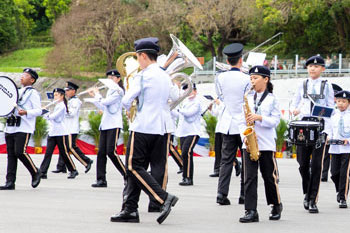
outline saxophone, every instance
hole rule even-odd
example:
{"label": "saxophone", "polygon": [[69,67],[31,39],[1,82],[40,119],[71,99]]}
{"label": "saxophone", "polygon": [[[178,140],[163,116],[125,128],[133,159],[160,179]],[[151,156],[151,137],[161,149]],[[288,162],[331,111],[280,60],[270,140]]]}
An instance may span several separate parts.
{"label": "saxophone", "polygon": [[252,91],[254,87],[253,87],[245,93],[244,98],[244,105],[243,105],[245,116],[246,122],[247,127],[243,133],[247,140],[246,141],[247,152],[250,153],[250,158],[252,161],[256,161],[259,159],[260,155],[259,149],[258,146],[257,138],[254,126],[255,126],[254,122],[252,123],[248,123],[247,120],[248,116],[251,112],[251,110],[248,103],[247,95]]}

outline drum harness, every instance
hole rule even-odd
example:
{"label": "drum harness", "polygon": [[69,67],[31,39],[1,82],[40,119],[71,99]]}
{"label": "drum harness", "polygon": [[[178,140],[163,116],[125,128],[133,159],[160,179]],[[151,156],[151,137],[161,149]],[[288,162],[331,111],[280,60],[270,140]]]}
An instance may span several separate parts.
{"label": "drum harness", "polygon": [[[14,114],[15,110],[15,108],[9,115],[11,116],[7,118],[6,122],[9,127],[16,126],[20,126],[21,122],[21,117]],[[26,88],[25,89],[21,95],[18,102],[18,106],[23,106],[28,100],[32,93],[31,91],[28,96],[23,100],[23,98],[28,90],[31,90],[35,88],[31,87],[31,86]]]}
{"label": "drum harness", "polygon": [[[325,99],[325,97],[324,92],[327,81],[328,80],[323,80],[321,81],[320,94],[308,94],[307,91],[308,79],[306,79],[303,83],[303,98],[309,98],[311,101],[310,110],[311,112],[315,101],[319,100],[320,99]],[[320,122],[320,131],[324,129],[324,119],[310,116],[311,117],[303,117],[302,120],[307,121],[311,121]],[[321,145],[325,140],[324,134],[320,133],[321,134],[319,138],[316,143],[315,148],[317,149],[321,147]]]}

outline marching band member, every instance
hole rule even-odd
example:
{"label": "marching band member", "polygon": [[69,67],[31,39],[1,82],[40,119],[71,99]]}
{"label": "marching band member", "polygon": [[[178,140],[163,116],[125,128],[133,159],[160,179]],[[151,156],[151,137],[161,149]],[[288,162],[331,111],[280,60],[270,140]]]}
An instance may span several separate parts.
{"label": "marching band member", "polygon": [[223,51],[228,57],[227,61],[232,67],[230,71],[223,72],[217,76],[216,83],[216,91],[219,98],[226,105],[222,117],[223,134],[222,137],[222,156],[221,160],[218,185],[217,198],[216,202],[221,205],[230,205],[230,201],[227,197],[228,195],[233,165],[238,147],[242,142],[239,131],[238,124],[242,110],[243,98],[245,91],[250,86],[249,76],[240,71],[241,66],[242,68],[243,61],[242,57],[243,45],[238,43],[234,43],[225,47]]}
{"label": "marching band member", "polygon": [[178,184],[184,186],[188,186],[193,185],[193,175],[194,171],[193,156],[193,150],[197,142],[198,142],[201,130],[201,126],[200,122],[201,118],[201,107],[198,98],[196,98],[197,92],[196,86],[197,85],[193,84],[193,89],[191,95],[185,99],[180,109],[177,109],[173,114],[177,115],[179,118],[178,126],[175,135],[180,138],[181,150],[183,161],[183,180]]}
{"label": "marching band member", "polygon": [[[219,100],[220,99],[215,99],[215,102],[212,104],[211,109],[211,114],[217,117],[217,124],[215,130],[215,143],[214,147],[215,152],[214,169],[214,173],[209,175],[211,177],[219,177],[219,173],[221,160],[222,138],[223,133],[221,133],[225,131],[225,125],[223,128],[222,124],[223,120],[224,122],[226,121],[222,119],[223,112],[225,108],[224,103]],[[236,172],[236,176],[242,175],[241,176],[241,185],[240,196],[238,202],[240,204],[244,204],[244,177],[243,164],[241,169],[241,162],[235,157],[234,161],[234,165]],[[238,146],[240,150],[242,154],[242,144],[241,142]],[[229,116],[226,113],[226,117]]]}
{"label": "marching band member", "polygon": [[[79,111],[82,103],[76,95],[76,92],[79,86],[72,82],[68,81],[66,84],[65,93],[68,98],[68,106],[69,112],[65,116],[65,125],[69,132],[69,147],[70,151],[79,162],[86,168],[85,173],[89,171],[93,162],[90,158],[85,155],[76,144],[76,142],[79,132]],[[60,155],[57,165],[57,170],[53,171],[55,173],[65,172],[66,168],[63,160]]]}
{"label": "marching band member", "polygon": [[[255,66],[250,69],[249,73],[251,77],[251,82],[255,90],[254,94],[247,97],[250,109],[255,109],[247,117],[247,119],[240,122],[241,133],[246,128],[246,124],[255,122],[255,131],[257,136],[258,146],[260,153],[259,161],[254,161],[250,159],[250,154],[247,150],[245,145],[243,145],[243,160],[245,176],[244,178],[245,208],[245,215],[238,220],[243,223],[252,222],[258,222],[259,218],[257,210],[257,186],[258,178],[257,176],[258,166],[260,166],[260,170],[264,181],[266,200],[268,205],[273,205],[269,218],[271,220],[279,220],[283,208],[281,203],[277,181],[277,168],[276,161],[274,157],[274,153],[276,150],[276,144],[275,142],[276,134],[275,130],[280,121],[281,116],[276,97],[272,93],[273,86],[270,80],[270,70],[263,66]],[[245,143],[247,139],[242,136]],[[242,114],[242,119],[245,119],[244,114]]]}
{"label": "marching band member", "polygon": [[130,126],[130,135],[127,147],[126,157],[127,179],[127,191],[123,199],[123,207],[121,212],[111,217],[111,222],[139,222],[138,203],[141,189],[162,205],[160,216],[156,219],[160,225],[167,217],[171,211],[171,207],[175,205],[178,200],[177,197],[166,192],[154,177],[145,170],[150,166],[152,174],[158,172],[164,175],[166,168],[166,161],[167,141],[169,137],[166,130],[166,112],[170,91],[171,82],[168,76],[159,66],[156,62],[157,54],[160,49],[158,45],[158,38],[144,38],[139,40],[135,41],[135,48],[138,61],[142,70],[134,76],[133,86],[127,92],[122,101],[123,105],[127,111],[131,108],[132,103],[135,98],[138,98],[137,114]]}
{"label": "marching band member", "polygon": [[[167,149],[164,155],[166,160],[165,171],[161,171],[160,173],[158,169],[151,169],[150,174],[155,178],[159,185],[161,185],[164,190],[166,190],[168,179],[168,155],[170,154],[176,163],[179,167],[179,172],[182,171],[183,163],[181,156],[175,148],[173,144],[175,130],[176,126],[175,121],[171,113],[169,105],[166,105],[164,111],[166,118],[165,122],[165,126],[167,134]],[[179,97],[180,91],[179,87],[181,84],[180,82],[172,80],[168,74],[168,78],[170,81],[170,89],[169,102],[176,101]],[[150,200],[148,208],[148,212],[161,212],[161,205],[154,199],[150,198]],[[160,67],[163,69],[165,67]]]}
{"label": "marching band member", "polygon": [[341,140],[344,144],[331,143],[330,147],[329,152],[332,156],[331,163],[331,178],[334,182],[337,194],[337,200],[339,203],[339,208],[347,208],[347,200],[349,185],[349,166],[350,148],[349,144],[350,140],[350,113],[348,109],[350,101],[350,92],[346,91],[341,91],[335,94],[337,110],[335,110],[335,114],[331,117],[331,122],[332,128],[328,136],[329,142],[334,141],[340,142]]}
{"label": "marching band member", "polygon": [[[312,56],[306,61],[309,77],[298,88],[292,106],[294,116],[301,115],[301,118],[307,116],[311,116],[311,112],[313,105],[310,99],[311,98],[317,103],[324,106],[334,107],[334,94],[332,86],[325,80],[321,80],[320,77],[325,68],[325,64],[324,59],[320,56]],[[312,146],[297,146],[297,160],[299,164],[299,169],[302,179],[303,192],[305,195],[303,203],[305,209],[312,213],[318,213],[318,208],[316,204],[318,199],[319,188],[320,184],[323,159],[325,151],[325,143],[322,143],[320,147]],[[329,132],[330,128],[329,119],[324,118],[324,130],[322,133],[326,136]],[[310,163],[310,156],[312,153],[311,164]],[[310,171],[310,165],[311,167],[311,174]]]}
{"label": "marching band member", "polygon": [[210,113],[217,118],[217,122],[215,130],[215,142],[214,149],[215,153],[214,170],[213,174],[208,175],[211,177],[219,177],[220,164],[221,160],[221,156],[222,138],[222,133],[220,133],[221,119],[224,109],[224,105],[219,99],[215,99],[213,105],[208,109],[212,112]]}
{"label": "marching band member", "polygon": [[41,177],[40,171],[33,162],[30,156],[26,151],[30,136],[34,133],[35,127],[36,117],[41,115],[41,110],[40,95],[32,86],[38,78],[38,74],[32,68],[25,68],[21,78],[21,83],[22,87],[19,91],[18,109],[16,109],[13,115],[7,119],[5,131],[5,137],[7,148],[8,157],[7,166],[6,184],[4,186],[0,186],[0,190],[14,190],[15,186],[17,167],[18,158],[23,163],[30,173],[32,177],[32,187],[35,188],[39,185]]}
{"label": "marching band member", "polygon": [[43,179],[47,179],[47,172],[50,165],[51,160],[53,152],[57,144],[59,150],[59,154],[62,158],[67,167],[71,174],[66,178],[70,179],[74,179],[78,174],[74,163],[72,159],[69,154],[69,132],[66,127],[64,121],[65,114],[69,112],[67,101],[65,97],[65,93],[64,89],[58,88],[53,89],[54,96],[54,100],[58,102],[55,107],[52,113],[44,115],[45,118],[50,121],[50,126],[48,134],[47,143],[47,147],[45,155],[40,167]]}
{"label": "marching band member", "polygon": [[[183,159],[181,155],[176,149],[174,145],[174,139],[176,127],[176,123],[177,117],[172,114],[172,111],[171,114],[171,124],[170,122],[171,127],[170,134],[171,132],[169,147],[169,152],[171,156],[174,160],[177,165],[178,165],[179,169],[179,170],[177,173],[179,174],[183,172]],[[172,101],[174,101],[179,98],[179,95],[181,84],[180,82],[175,81],[174,80],[175,84],[173,83],[171,87],[171,96]]]}
{"label": "marching band member", "polygon": [[106,98],[102,98],[102,97],[97,88],[90,90],[89,94],[95,98],[94,104],[103,111],[103,115],[101,120],[100,129],[100,133],[99,148],[97,156],[97,164],[96,168],[97,170],[96,174],[97,178],[96,183],[92,184],[91,186],[96,188],[101,187],[107,187],[106,174],[106,170],[107,156],[109,157],[114,165],[125,179],[126,174],[126,170],[124,165],[122,161],[116,151],[118,138],[119,138],[120,131],[123,127],[122,118],[122,106],[121,101],[124,94],[124,89],[123,82],[121,78],[120,73],[116,70],[111,70],[106,72],[106,76],[110,79],[117,83],[116,87],[109,88],[106,95]]}

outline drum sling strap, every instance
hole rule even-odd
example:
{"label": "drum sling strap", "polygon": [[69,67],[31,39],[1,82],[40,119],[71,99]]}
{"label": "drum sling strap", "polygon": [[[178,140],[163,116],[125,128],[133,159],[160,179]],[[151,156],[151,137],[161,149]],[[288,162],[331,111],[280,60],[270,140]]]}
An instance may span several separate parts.
{"label": "drum sling strap", "polygon": [[[323,80],[321,81],[320,94],[308,94],[307,91],[307,85],[309,80],[307,78],[303,83],[303,98],[310,98],[315,101],[320,99],[324,99],[325,97],[324,93],[325,87],[327,80]],[[310,110],[311,112],[314,105],[312,101],[311,100]]]}

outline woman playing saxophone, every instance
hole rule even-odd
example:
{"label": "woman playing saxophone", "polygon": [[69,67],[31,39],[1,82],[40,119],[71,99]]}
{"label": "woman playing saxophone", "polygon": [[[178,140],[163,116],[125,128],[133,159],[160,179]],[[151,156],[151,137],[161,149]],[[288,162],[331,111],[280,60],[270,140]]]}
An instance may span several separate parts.
{"label": "woman playing saxophone", "polygon": [[[280,112],[276,98],[272,93],[273,86],[270,80],[270,73],[269,69],[263,66],[254,66],[249,72],[252,86],[252,90],[245,96],[244,115],[240,124],[240,129],[244,129],[245,132],[241,135],[243,140],[248,146],[248,151],[246,145],[243,146],[243,155],[245,175],[244,179],[245,201],[245,215],[238,220],[243,223],[250,222],[258,222],[259,218],[257,210],[257,171],[259,166],[264,181],[267,204],[272,206],[272,210],[269,217],[270,220],[280,220],[282,209],[277,181],[277,165],[274,156],[276,149],[275,139],[276,135],[275,129],[280,121]],[[249,138],[246,133],[248,131],[255,132],[256,136]],[[257,156],[250,156],[254,152]]]}

